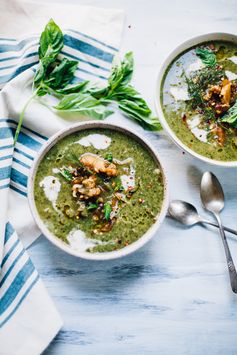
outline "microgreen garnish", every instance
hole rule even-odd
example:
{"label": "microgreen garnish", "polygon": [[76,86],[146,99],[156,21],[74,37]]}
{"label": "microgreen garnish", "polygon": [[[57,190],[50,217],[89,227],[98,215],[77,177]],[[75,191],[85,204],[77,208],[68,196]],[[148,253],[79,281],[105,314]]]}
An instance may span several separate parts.
{"label": "microgreen garnish", "polygon": [[72,173],[67,169],[65,168],[61,169],[60,170],[60,174],[68,181],[72,181],[73,177]]}
{"label": "microgreen garnish", "polygon": [[124,188],[120,179],[119,179],[116,184],[114,190],[115,191],[120,191],[124,190]]}
{"label": "microgreen garnish", "polygon": [[87,207],[88,210],[93,210],[98,208],[98,204],[96,203],[92,203],[90,202]]}
{"label": "microgreen garnish", "polygon": [[110,219],[110,215],[112,210],[110,203],[106,202],[104,205],[104,211],[103,209],[104,213],[104,216],[107,221]]}
{"label": "microgreen garnish", "polygon": [[110,162],[114,161],[113,160],[113,157],[112,153],[107,153],[105,157],[105,159],[109,161]]}

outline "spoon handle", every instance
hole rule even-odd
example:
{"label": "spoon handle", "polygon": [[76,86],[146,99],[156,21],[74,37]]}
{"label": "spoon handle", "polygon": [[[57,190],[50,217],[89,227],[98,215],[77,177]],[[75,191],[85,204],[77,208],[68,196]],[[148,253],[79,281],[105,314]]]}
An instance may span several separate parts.
{"label": "spoon handle", "polygon": [[[215,227],[219,228],[219,225],[208,220],[204,219],[202,219],[201,222],[202,223],[208,224]],[[235,230],[225,226],[223,226],[223,229],[226,231],[235,235],[237,235],[237,230]]]}
{"label": "spoon handle", "polygon": [[234,293],[237,293],[237,273],[235,267],[229,248],[226,238],[225,234],[220,217],[218,213],[214,213],[215,216],[218,223],[219,228],[222,240],[224,247],[227,263],[230,279],[231,286]]}

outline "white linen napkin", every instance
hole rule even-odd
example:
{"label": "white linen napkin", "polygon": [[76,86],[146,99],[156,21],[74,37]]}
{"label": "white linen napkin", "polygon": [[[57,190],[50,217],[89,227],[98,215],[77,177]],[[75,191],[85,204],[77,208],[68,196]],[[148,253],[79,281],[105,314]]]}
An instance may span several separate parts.
{"label": "white linen napkin", "polygon": [[26,112],[24,124],[17,143],[14,150],[13,143],[13,138],[20,111],[31,93],[32,79],[34,75],[34,67],[38,61],[37,51],[38,47],[39,34],[51,17],[63,29],[65,42],[63,53],[67,57],[79,60],[79,68],[76,73],[77,80],[93,79],[103,82],[108,77],[113,57],[118,50],[122,32],[124,16],[123,12],[119,10],[110,10],[72,5],[48,5],[5,0],[0,2],[0,86],[1,90],[0,95],[0,266],[0,355],[32,355],[41,353],[57,333],[62,324],[61,320],[22,244],[26,247],[32,243],[40,234],[32,218],[27,201],[27,179],[32,162],[43,143],[54,133],[72,122],[56,115],[38,101],[34,101]]}

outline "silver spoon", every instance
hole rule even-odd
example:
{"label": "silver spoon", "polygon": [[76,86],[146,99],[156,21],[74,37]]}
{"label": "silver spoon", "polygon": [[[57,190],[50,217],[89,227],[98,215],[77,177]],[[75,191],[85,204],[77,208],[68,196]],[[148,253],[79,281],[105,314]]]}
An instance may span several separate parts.
{"label": "silver spoon", "polygon": [[237,293],[237,275],[235,267],[232,258],[226,238],[225,234],[220,217],[220,213],[224,206],[224,194],[221,186],[218,180],[215,175],[210,172],[205,172],[202,177],[201,184],[201,189],[200,193],[202,202],[205,209],[212,213],[215,217],[219,226],[220,233],[224,247],[227,263],[230,279],[231,286],[234,293]]}
{"label": "silver spoon", "polygon": [[[198,224],[208,224],[215,227],[219,228],[218,224],[217,224],[205,219],[199,215],[197,209],[191,204],[187,202],[180,200],[175,200],[171,201],[168,209],[169,215],[169,216],[183,224],[188,226],[192,226]],[[225,230],[233,234],[237,235],[237,231],[227,227],[223,226],[224,230]]]}

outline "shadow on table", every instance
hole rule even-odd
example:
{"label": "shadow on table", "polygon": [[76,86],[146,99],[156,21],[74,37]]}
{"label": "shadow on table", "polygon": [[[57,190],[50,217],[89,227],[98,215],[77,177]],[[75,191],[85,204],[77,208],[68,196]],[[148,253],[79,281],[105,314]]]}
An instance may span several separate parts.
{"label": "shadow on table", "polygon": [[[146,277],[160,277],[163,279],[168,276],[165,268],[160,267],[158,263],[152,263],[151,256],[153,248],[152,247],[153,241],[150,241],[146,246],[130,255],[116,260],[100,261],[95,261],[85,260],[68,255],[60,250],[50,243],[42,236],[34,245],[31,249],[30,253],[35,264],[40,274],[48,283],[52,278],[54,282],[57,277],[63,282],[64,287],[69,287],[75,290],[80,288],[80,292],[104,294],[109,292],[115,295],[124,291],[133,284]],[[37,259],[42,258],[46,261],[45,266],[42,266],[42,261],[38,264]]]}

